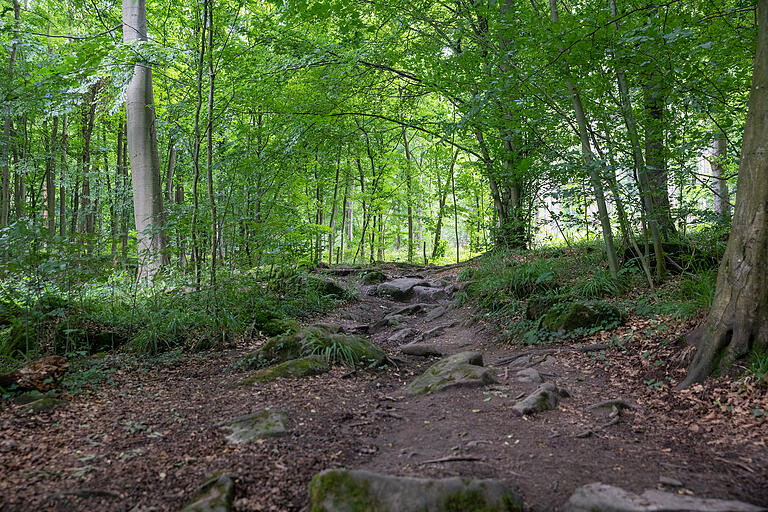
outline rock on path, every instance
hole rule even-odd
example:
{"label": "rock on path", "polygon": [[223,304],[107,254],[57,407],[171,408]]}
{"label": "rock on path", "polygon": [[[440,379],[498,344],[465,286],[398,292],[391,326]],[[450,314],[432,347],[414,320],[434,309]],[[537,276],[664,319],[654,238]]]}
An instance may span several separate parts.
{"label": "rock on path", "polygon": [[564,512],[766,512],[768,509],[737,501],[708,499],[663,492],[655,490],[647,490],[640,496],[609,485],[598,483],[593,483],[577,489],[565,505]]}
{"label": "rock on path", "polygon": [[312,479],[309,489],[310,498],[309,509],[316,512],[378,511],[383,512],[432,512],[481,510],[485,512],[522,512],[522,501],[513,487],[505,482],[489,479],[484,480],[456,477],[436,479],[391,476],[360,470],[327,470],[318,474]]}
{"label": "rock on path", "polygon": [[499,383],[493,371],[483,366],[482,354],[478,352],[462,352],[444,358],[433,365],[425,372],[414,380],[408,387],[408,393],[415,395],[439,391],[454,387],[461,387],[484,386],[490,384]]}

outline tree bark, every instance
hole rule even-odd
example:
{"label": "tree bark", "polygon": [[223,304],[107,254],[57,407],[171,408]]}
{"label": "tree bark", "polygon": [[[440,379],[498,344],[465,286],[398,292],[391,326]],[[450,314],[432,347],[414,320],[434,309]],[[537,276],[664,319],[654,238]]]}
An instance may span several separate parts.
{"label": "tree bark", "polygon": [[724,135],[720,132],[714,138],[710,163],[711,171],[713,179],[713,192],[714,211],[720,216],[721,220],[726,221],[730,219],[731,210],[730,195],[727,180],[724,174],[723,162],[727,153],[727,140]]}
{"label": "tree bark", "polygon": [[63,239],[66,235],[66,213],[65,180],[67,172],[68,131],[68,118],[66,114],[62,118],[61,147],[60,161],[61,161],[59,197],[59,236]]}
{"label": "tree bark", "polygon": [[746,121],[737,185],[736,204],[733,225],[725,253],[719,268],[716,293],[696,354],[680,387],[685,387],[702,380],[714,372],[718,372],[753,350],[768,351],[768,274],[765,270],[768,266],[768,157],[765,152],[768,141],[768,0],[758,0],[758,38],[748,115]]}
{"label": "tree bark", "polygon": [[[160,178],[161,168],[159,156],[156,129],[151,67],[144,63],[136,63],[127,90],[126,110],[128,149],[132,174],[132,181],[135,223],[137,232],[137,248],[139,256],[138,279],[152,278],[165,262],[167,242],[164,230],[164,218]],[[123,0],[122,5],[124,43],[147,40],[146,0]]]}
{"label": "tree bark", "polygon": [[[668,239],[675,234],[675,226],[672,220],[668,189],[668,174],[665,150],[665,140],[664,113],[665,107],[663,90],[658,78],[652,75],[645,84],[644,91],[644,102],[648,120],[646,126],[645,134],[646,148],[646,167],[653,210],[653,214],[660,234],[664,239]],[[652,212],[648,212],[649,218]]]}
{"label": "tree bark", "polygon": [[[618,260],[614,246],[612,230],[605,200],[602,179],[592,151],[588,135],[586,118],[578,89],[568,76],[568,71],[566,68],[566,87],[570,92],[578,127],[578,134],[581,144],[582,153],[585,163],[588,168],[592,187],[594,192],[601,224],[603,237],[605,243],[608,263],[610,274],[615,278],[618,273]],[[559,19],[557,7],[557,0],[549,0],[551,20],[556,23]]]}
{"label": "tree bark", "polygon": [[213,165],[212,161],[213,157],[213,117],[215,74],[213,60],[213,0],[208,0],[207,4],[208,8],[208,62],[209,82],[207,118],[207,160],[206,164],[207,180],[207,184],[211,214],[211,263],[210,282],[212,286],[215,285],[215,276],[217,261],[219,230],[212,171]]}
{"label": "tree bark", "polygon": [[407,198],[408,236],[408,262],[412,263],[415,256],[414,233],[412,198],[412,187],[411,164],[411,155],[409,141],[407,137],[406,128],[404,125],[402,128],[405,152],[407,161],[406,172]]}
{"label": "tree bark", "polygon": [[[2,168],[0,180],[0,227],[6,226],[9,220],[10,202],[10,148],[11,122],[12,124],[10,101],[6,109],[3,129],[2,154],[0,154],[0,164]],[[13,41],[10,54],[7,80],[12,88],[15,65],[18,48],[17,42],[18,38],[18,30],[20,22],[20,6],[18,0],[13,0],[14,22]]]}

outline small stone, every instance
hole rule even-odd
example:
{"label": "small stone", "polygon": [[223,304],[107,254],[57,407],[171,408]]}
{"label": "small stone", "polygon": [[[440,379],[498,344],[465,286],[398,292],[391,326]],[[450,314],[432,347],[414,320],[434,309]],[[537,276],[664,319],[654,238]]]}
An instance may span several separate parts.
{"label": "small stone", "polygon": [[556,408],[561,396],[568,396],[567,392],[558,388],[553,383],[545,383],[540,386],[532,393],[512,407],[513,412],[519,415],[528,415],[542,412]]}
{"label": "small stone", "polygon": [[196,495],[193,502],[184,508],[181,512],[230,512],[233,506],[234,490],[234,483],[232,477],[225,475],[217,475],[206,481]]}
{"label": "small stone", "polygon": [[524,368],[516,373],[515,380],[519,382],[528,383],[540,383],[544,380],[539,372],[534,368]]}
{"label": "small stone", "polygon": [[664,485],[674,487],[682,487],[683,485],[684,484],[680,481],[676,479],[662,475],[661,475],[659,479],[659,482]]}
{"label": "small stone", "polygon": [[223,425],[233,431],[227,438],[229,444],[237,444],[254,441],[260,439],[282,436],[288,434],[288,417],[286,413],[282,411],[270,409],[266,409],[260,412],[232,419]]}

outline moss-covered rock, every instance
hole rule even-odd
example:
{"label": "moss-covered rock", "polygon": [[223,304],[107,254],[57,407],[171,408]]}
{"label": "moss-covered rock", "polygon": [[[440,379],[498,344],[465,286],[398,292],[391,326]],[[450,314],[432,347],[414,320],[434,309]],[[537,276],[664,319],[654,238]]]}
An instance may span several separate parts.
{"label": "moss-covered rock", "polygon": [[382,272],[378,270],[373,270],[363,274],[362,280],[365,285],[372,285],[381,283],[387,280],[386,275]]}
{"label": "moss-covered rock", "polygon": [[328,372],[329,368],[327,360],[319,356],[310,356],[282,362],[276,365],[258,370],[255,374],[241,381],[240,385],[248,385],[259,382],[269,382],[281,378],[302,378],[317,375]]}
{"label": "moss-covered rock", "polygon": [[531,321],[536,321],[544,315],[549,312],[550,309],[556,305],[563,302],[568,302],[568,297],[561,295],[540,295],[531,297],[527,302],[525,314],[527,319]]}
{"label": "moss-covered rock", "polygon": [[298,331],[302,328],[297,321],[293,319],[274,318],[265,322],[261,329],[262,333],[271,337],[283,334],[290,334]]}
{"label": "moss-covered rock", "polygon": [[46,397],[32,402],[27,404],[24,408],[25,411],[34,413],[39,412],[50,410],[55,408],[62,404],[63,400],[50,396],[46,396]]}
{"label": "moss-covered rock", "polygon": [[235,418],[223,424],[225,427],[231,429],[232,433],[226,439],[232,444],[236,444],[254,441],[260,439],[283,436],[288,433],[288,424],[289,420],[287,414],[283,411],[271,409],[266,409],[257,413]]}
{"label": "moss-covered rock", "polygon": [[439,391],[450,388],[457,387],[483,386],[498,382],[494,373],[489,369],[482,366],[482,355],[478,352],[462,352],[442,359],[433,365],[425,372],[411,383],[407,389],[408,393],[415,395]]}
{"label": "moss-covered rock", "polygon": [[382,349],[365,339],[357,336],[344,334],[339,326],[327,324],[316,324],[299,330],[299,331],[270,338],[262,347],[246,356],[239,364],[240,368],[255,369],[300,358],[310,355],[320,355],[332,362],[345,362],[353,365],[360,364],[367,366],[378,366],[384,363],[386,359],[386,354]]}
{"label": "moss-covered rock", "polygon": [[314,476],[309,487],[309,511],[314,512],[456,512],[464,511],[491,512],[519,512],[523,511],[522,502],[514,488],[504,482],[489,479],[484,480],[456,477],[441,479],[432,479],[392,476],[360,470],[326,470]]}
{"label": "moss-covered rock", "polygon": [[184,508],[181,512],[229,512],[233,509],[234,491],[234,482],[231,476],[225,475],[215,475],[209,479],[203,484],[191,503]]}
{"label": "moss-covered rock", "polygon": [[342,300],[348,296],[348,292],[340,283],[333,279],[328,277],[316,275],[309,275],[307,278],[307,284],[323,296],[331,296]]}
{"label": "moss-covered rock", "polygon": [[554,305],[541,320],[541,327],[556,332],[569,332],[578,329],[602,328],[607,329],[622,324],[625,318],[622,312],[614,306],[603,302],[588,303],[567,302]]}

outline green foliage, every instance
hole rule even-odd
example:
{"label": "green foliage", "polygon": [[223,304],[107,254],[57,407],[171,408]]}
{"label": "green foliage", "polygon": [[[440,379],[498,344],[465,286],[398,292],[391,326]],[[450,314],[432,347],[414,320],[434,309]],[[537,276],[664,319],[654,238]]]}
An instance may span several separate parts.
{"label": "green foliage", "polygon": [[758,379],[764,379],[768,374],[768,351],[761,351],[753,350],[749,355],[749,365],[747,369],[748,374]]}
{"label": "green foliage", "polygon": [[547,260],[536,260],[532,262],[516,263],[512,257],[503,253],[497,253],[484,258],[480,265],[474,273],[474,282],[468,287],[468,293],[478,299],[479,304],[490,311],[496,311],[508,309],[511,303],[537,293],[542,293],[555,288],[555,276],[552,264]]}
{"label": "green foliage", "polygon": [[476,269],[473,267],[465,267],[457,274],[456,279],[459,282],[464,282],[472,280],[474,276]]}
{"label": "green foliage", "polygon": [[607,295],[612,296],[619,296],[625,291],[627,280],[623,271],[617,278],[612,277],[608,271],[602,269],[595,272],[589,277],[578,280],[569,286],[569,292],[574,298],[596,299],[601,298]]}
{"label": "green foliage", "polygon": [[681,280],[671,282],[654,292],[647,293],[637,299],[635,310],[641,316],[670,315],[676,318],[685,318],[711,306],[715,294],[717,275],[715,271],[705,271],[695,275],[690,275]]}

